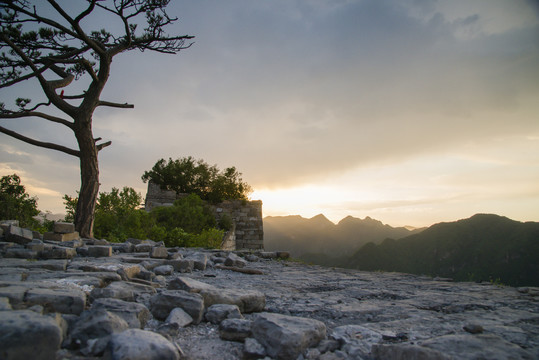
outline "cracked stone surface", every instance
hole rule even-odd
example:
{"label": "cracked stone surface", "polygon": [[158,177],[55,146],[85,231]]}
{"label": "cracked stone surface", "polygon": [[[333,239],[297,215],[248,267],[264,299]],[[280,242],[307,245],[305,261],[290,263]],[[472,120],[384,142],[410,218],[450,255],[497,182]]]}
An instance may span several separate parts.
{"label": "cracked stone surface", "polygon": [[[109,257],[96,258],[77,256],[71,259],[53,260],[0,258],[0,322],[14,311],[31,311],[64,335],[64,343],[77,322],[81,299],[85,299],[84,311],[90,311],[94,303],[114,302],[114,311],[122,312],[121,303],[136,302],[144,315],[144,321],[130,321],[128,327],[160,334],[155,340],[182,359],[216,359],[271,358],[268,353],[283,359],[292,352],[282,351],[263,352],[260,341],[227,341],[220,337],[219,324],[210,323],[197,313],[202,322],[184,326],[165,323],[170,308],[157,319],[151,315],[153,297],[168,291],[187,291],[201,298],[198,292],[221,290],[229,297],[241,299],[247,294],[263,294],[266,306],[240,314],[253,325],[261,313],[272,313],[321,321],[326,327],[325,338],[309,344],[296,359],[391,359],[412,358],[443,359],[539,359],[539,288],[517,288],[498,286],[488,283],[455,283],[448,280],[396,273],[370,272],[307,265],[262,254],[236,252],[245,262],[243,267],[224,268],[215,266],[230,256],[229,252],[207,251],[191,249],[170,249],[169,259],[151,257],[152,249],[142,253],[116,253]],[[108,354],[115,343],[104,337],[87,341],[92,347],[78,348],[72,343],[57,348],[57,359],[99,359]],[[206,266],[175,271],[170,275],[156,275],[152,270],[174,259],[199,258],[201,253],[207,256]],[[77,311],[50,305],[73,293],[77,293]],[[17,330],[31,345],[33,333],[21,322]],[[178,290],[178,277],[184,278],[185,290]],[[0,349],[5,344],[0,331]]]}

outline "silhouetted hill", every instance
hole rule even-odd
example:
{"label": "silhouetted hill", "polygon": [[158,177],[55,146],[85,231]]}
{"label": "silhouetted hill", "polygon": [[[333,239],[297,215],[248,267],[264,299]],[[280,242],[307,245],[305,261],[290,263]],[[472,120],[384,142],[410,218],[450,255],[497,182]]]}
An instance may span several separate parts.
{"label": "silhouetted hill", "polygon": [[371,242],[378,243],[388,237],[398,238],[410,235],[420,230],[411,231],[403,227],[395,228],[368,217],[361,219],[349,216],[343,219],[336,225],[321,214],[309,219],[298,216],[281,216],[264,218],[264,245],[266,250],[285,250],[290,252],[293,256],[302,258],[316,263],[327,264],[328,257],[336,257],[347,256],[357,250],[365,244]]}
{"label": "silhouetted hill", "polygon": [[539,222],[519,222],[501,216],[489,214],[477,214],[468,219],[452,222],[435,224],[420,233],[396,240],[388,239],[379,244],[371,243],[365,245],[352,256],[343,266],[370,271],[376,270],[393,271],[453,278],[458,281],[496,281],[513,286],[528,285],[539,286]]}

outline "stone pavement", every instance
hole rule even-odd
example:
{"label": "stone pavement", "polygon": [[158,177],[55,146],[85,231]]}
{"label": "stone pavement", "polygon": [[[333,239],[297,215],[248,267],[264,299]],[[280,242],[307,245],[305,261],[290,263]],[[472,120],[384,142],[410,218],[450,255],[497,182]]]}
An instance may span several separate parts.
{"label": "stone pavement", "polygon": [[366,272],[307,265],[284,259],[287,253],[269,252],[250,253],[168,248],[151,241],[131,240],[122,244],[109,244],[105,241],[78,239],[60,242],[31,240],[21,232],[23,242],[14,237],[0,243],[0,359],[13,359],[322,359],[539,359],[539,289],[506,287],[487,283],[454,283],[448,280],[394,273]]}

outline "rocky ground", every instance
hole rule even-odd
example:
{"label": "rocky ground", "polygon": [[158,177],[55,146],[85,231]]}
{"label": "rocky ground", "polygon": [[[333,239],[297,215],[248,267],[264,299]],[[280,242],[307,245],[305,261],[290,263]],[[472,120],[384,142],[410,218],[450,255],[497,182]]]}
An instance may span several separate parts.
{"label": "rocky ground", "polygon": [[41,241],[36,235],[12,225],[4,225],[0,245],[0,359],[11,359],[308,359],[539,359],[539,288],[513,288],[487,283],[454,283],[448,280],[393,273],[374,273],[306,265],[286,259],[286,253],[270,252],[247,253],[168,248],[150,241],[131,240],[122,244],[112,244],[102,241],[80,239],[61,227]]}

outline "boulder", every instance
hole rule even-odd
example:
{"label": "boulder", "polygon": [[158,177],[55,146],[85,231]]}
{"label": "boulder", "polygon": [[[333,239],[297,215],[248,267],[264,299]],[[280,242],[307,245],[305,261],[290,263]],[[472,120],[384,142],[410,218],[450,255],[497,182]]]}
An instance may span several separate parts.
{"label": "boulder", "polygon": [[264,310],[265,304],[265,295],[261,292],[252,290],[228,289],[209,288],[200,290],[200,293],[204,299],[204,303],[206,307],[216,304],[226,304],[237,305],[242,313],[260,312]]}
{"label": "boulder", "polygon": [[252,332],[252,321],[243,319],[225,319],[220,323],[219,328],[219,334],[220,338],[224,340],[235,341],[243,341],[247,338],[251,336]]}
{"label": "boulder", "polygon": [[81,314],[84,309],[86,302],[86,294],[84,291],[74,288],[55,289],[43,288],[36,288],[34,289],[30,289],[26,292],[24,300],[29,305],[41,305],[49,312],[57,312],[67,314],[73,314],[77,315]]}
{"label": "boulder", "polygon": [[0,311],[0,359],[20,359],[47,360],[56,358],[56,353],[59,349],[62,341],[62,332],[56,321],[52,317],[39,315],[32,311],[24,310],[19,311]]}
{"label": "boulder", "polygon": [[175,271],[183,273],[189,273],[193,271],[194,267],[194,260],[190,259],[171,259],[173,260],[169,260],[165,261],[165,264],[173,266]]}
{"label": "boulder", "polygon": [[194,269],[203,271],[205,270],[207,265],[208,259],[207,255],[203,253],[198,252],[192,254],[185,258],[193,260],[194,268]]}
{"label": "boulder", "polygon": [[257,359],[264,358],[267,354],[265,349],[263,345],[259,343],[256,339],[252,338],[246,338],[244,344],[244,359]]}
{"label": "boulder", "polygon": [[58,247],[53,247],[48,249],[44,249],[41,253],[41,257],[45,259],[70,259],[74,258],[77,254],[77,253],[76,249],[72,248]]}
{"label": "boulder", "polygon": [[182,276],[178,276],[170,281],[168,288],[170,290],[184,290],[190,292],[199,293],[203,290],[212,289],[216,289],[216,287],[212,285],[196,280],[186,277]]}
{"label": "boulder", "polygon": [[262,313],[257,316],[253,323],[252,329],[253,337],[264,346],[269,356],[279,359],[295,359],[304,351],[310,347],[315,347],[326,335],[326,327],[324,323],[320,321],[308,318],[296,317],[273,313]]}
{"label": "boulder", "polygon": [[129,326],[125,320],[118,316],[102,308],[97,308],[88,310],[82,313],[80,317],[74,324],[69,333],[69,337],[67,341],[67,345],[85,347],[87,344],[88,340],[101,338],[117,332],[121,332],[129,328]]}
{"label": "boulder", "polygon": [[330,337],[340,343],[341,347],[345,347],[349,353],[362,357],[368,356],[371,352],[372,346],[379,343],[383,340],[384,336],[380,333],[365,327],[358,325],[343,325],[335,328]]}
{"label": "boulder", "polygon": [[123,281],[115,281],[110,284],[104,288],[96,288],[91,291],[90,296],[92,299],[105,298],[113,298],[122,300],[127,301],[135,301],[140,294],[148,294],[152,295],[156,293],[156,289],[154,287],[146,285]]}
{"label": "boulder", "polygon": [[175,324],[179,327],[178,328],[187,326],[193,322],[193,318],[181,308],[174,308],[170,313],[167,318],[166,317],[165,323],[170,324]]}
{"label": "boulder", "polygon": [[221,304],[214,304],[209,307],[206,312],[205,317],[207,321],[213,324],[218,324],[226,319],[242,319],[243,317],[238,306],[237,305]]}
{"label": "boulder", "polygon": [[123,332],[112,335],[105,351],[103,358],[113,360],[178,360],[180,359],[180,349],[174,344],[161,335],[153,332],[137,329],[130,329]]}
{"label": "boulder", "polygon": [[230,253],[225,260],[224,263],[225,266],[237,267],[241,268],[246,266],[247,265],[247,261],[239,256],[233,253]]}
{"label": "boulder", "polygon": [[156,275],[164,275],[162,276],[172,275],[174,271],[174,267],[171,265],[162,265],[154,268],[153,271]]}
{"label": "boulder", "polygon": [[193,319],[193,323],[198,324],[202,319],[204,308],[204,301],[201,295],[195,293],[191,293],[181,290],[165,290],[155,295],[150,298],[150,310],[155,318],[161,320],[166,319],[174,308],[179,307],[189,314]]}
{"label": "boulder", "polygon": [[149,254],[151,258],[167,259],[168,257],[168,252],[166,247],[152,247]]}
{"label": "boulder", "polygon": [[101,298],[94,301],[92,305],[92,309],[97,309],[102,308],[122,318],[128,324],[129,328],[144,328],[150,317],[150,313],[146,306],[142,304],[133,302],[129,302],[118,299],[110,298]]}

